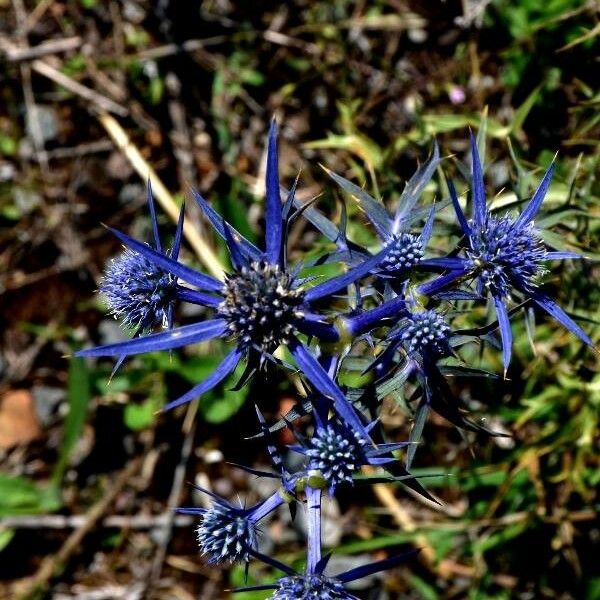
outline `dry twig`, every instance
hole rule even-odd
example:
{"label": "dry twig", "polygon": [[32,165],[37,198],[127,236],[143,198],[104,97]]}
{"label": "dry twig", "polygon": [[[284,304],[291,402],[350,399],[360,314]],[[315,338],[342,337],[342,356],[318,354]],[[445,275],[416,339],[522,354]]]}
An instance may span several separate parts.
{"label": "dry twig", "polygon": [[39,74],[44,76],[73,93],[99,107],[99,109],[116,114],[120,116],[128,116],[128,110],[121,105],[102,95],[96,91],[79,83],[40,59],[37,59],[32,62],[32,69]]}
{"label": "dry twig", "polygon": [[[158,202],[173,221],[177,222],[179,214],[179,209],[172,197],[154,170],[145,160],[138,149],[130,140],[127,134],[117,121],[107,113],[99,113],[98,119],[110,135],[119,149],[123,152],[140,177],[151,180],[154,194]],[[190,223],[184,223],[183,233],[200,260],[212,275],[219,278],[223,278],[223,267],[216,255],[210,247],[202,238]]]}

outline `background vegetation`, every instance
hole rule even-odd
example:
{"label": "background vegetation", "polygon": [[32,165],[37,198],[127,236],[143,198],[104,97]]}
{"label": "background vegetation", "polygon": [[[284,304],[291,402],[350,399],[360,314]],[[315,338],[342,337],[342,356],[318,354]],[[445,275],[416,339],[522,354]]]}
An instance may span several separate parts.
{"label": "background vegetation", "polygon": [[[210,370],[222,352],[218,344],[173,356],[151,355],[134,359],[106,386],[112,365],[63,358],[75,348],[123,336],[94,293],[105,262],[120,250],[101,222],[144,237],[149,233],[144,184],[149,163],[180,204],[191,184],[208,197],[230,221],[250,237],[261,231],[263,144],[270,117],[276,115],[282,126],[281,174],[290,182],[300,169],[303,199],[320,195],[326,183],[321,162],[391,202],[437,138],[447,159],[444,167],[466,188],[460,167],[467,151],[468,129],[486,126],[487,179],[500,204],[524,197],[558,150],[558,166],[544,219],[555,226],[552,242],[584,250],[591,260],[556,267],[547,284],[597,341],[600,296],[596,261],[600,228],[598,50],[600,4],[595,0],[474,0],[268,1],[0,0],[0,574],[0,596],[7,598],[225,598],[221,590],[242,583],[244,570],[209,570],[196,553],[191,519],[172,516],[167,507],[199,503],[187,481],[197,482],[225,496],[263,497],[266,486],[225,463],[266,464],[261,444],[238,440],[255,432],[252,403],[257,401],[271,419],[291,404],[296,392],[283,378],[235,392],[223,388],[186,411],[156,416],[162,403]],[[443,421],[430,422],[415,472],[449,474],[424,481],[445,502],[441,508],[423,504],[400,488],[350,494],[331,506],[329,542],[343,564],[362,563],[407,542],[424,548],[420,560],[355,592],[368,598],[439,599],[600,599],[598,503],[600,379],[597,356],[559,327],[542,318],[532,348],[524,325],[515,323],[516,351],[507,381],[467,380],[455,384],[467,406],[513,437],[506,440],[463,439]],[[265,533],[265,543],[287,560],[302,560],[302,524],[290,525],[282,512]],[[389,398],[384,415],[388,429],[405,438],[411,419]],[[304,222],[291,233],[297,251],[309,252],[325,242]],[[373,238],[350,204],[350,236],[366,244]],[[318,207],[337,220],[340,205],[329,191],[319,196]],[[445,188],[439,176],[428,188],[425,200],[444,198]],[[500,372],[497,356],[473,356],[480,367]],[[190,203],[189,220],[205,238],[207,231]],[[264,581],[273,575],[252,565],[249,578]],[[167,213],[160,215],[165,235],[174,230]],[[224,261],[225,251],[212,237],[207,240]],[[195,319],[188,311],[178,321]]]}

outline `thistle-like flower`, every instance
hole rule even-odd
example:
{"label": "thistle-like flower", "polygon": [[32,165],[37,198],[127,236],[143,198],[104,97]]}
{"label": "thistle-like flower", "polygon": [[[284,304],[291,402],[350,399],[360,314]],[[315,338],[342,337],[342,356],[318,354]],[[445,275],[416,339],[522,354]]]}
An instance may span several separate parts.
{"label": "thistle-like flower", "polygon": [[392,336],[396,337],[408,356],[416,354],[433,358],[443,357],[450,354],[450,348],[449,341],[451,330],[443,315],[434,310],[425,310],[420,312],[411,313],[401,321]]}
{"label": "thistle-like flower", "polygon": [[[313,412],[315,427],[313,435],[307,440],[301,440],[301,445],[291,446],[292,450],[306,456],[307,460],[304,470],[295,476],[300,479],[308,481],[309,485],[315,488],[326,488],[330,495],[334,494],[338,485],[345,484],[353,484],[355,476],[364,465],[382,466],[398,461],[392,452],[406,447],[408,443],[382,443],[374,445],[334,417],[328,418],[326,399],[320,398],[314,402],[315,408]],[[367,432],[371,433],[378,421],[374,421],[366,426]],[[413,481],[413,486],[421,493],[426,493],[417,482]],[[406,473],[403,477],[396,477],[398,481],[411,479],[410,474]]]}
{"label": "thistle-like flower", "polygon": [[[178,297],[179,288],[173,275],[142,253],[127,247],[120,256],[110,261],[100,286],[99,290],[104,297],[111,313],[126,326],[134,330],[135,337],[151,330],[156,326],[161,325],[166,328],[172,328],[174,304]],[[177,262],[180,248],[184,214],[182,208],[176,231],[173,245],[170,251],[164,252],[159,233],[151,182],[147,183],[147,200],[153,232],[153,250]]]}
{"label": "thistle-like flower", "polygon": [[270,597],[271,600],[356,600],[356,596],[350,594],[346,591],[342,582],[337,579],[324,576],[325,575],[291,575],[280,579],[277,584],[277,589]]}
{"label": "thistle-like flower", "polygon": [[121,255],[111,261],[106,270],[104,278],[100,286],[100,291],[106,300],[112,314],[126,326],[133,329],[138,334],[151,329],[158,325],[168,328],[172,317],[172,309],[175,298],[176,284],[174,277],[137,252],[126,248]]}
{"label": "thistle-like flower", "polygon": [[592,340],[557,303],[538,289],[540,276],[546,271],[545,262],[556,259],[575,259],[583,257],[573,252],[548,251],[533,221],[541,206],[550,184],[554,169],[554,163],[549,167],[527,206],[518,217],[507,215],[500,217],[491,214],[487,207],[482,168],[475,138],[471,134],[473,217],[469,222],[461,210],[453,183],[449,182],[450,196],[463,233],[468,243],[461,265],[457,268],[451,267],[449,273],[419,287],[422,293],[432,295],[456,284],[458,280],[474,280],[480,296],[488,295],[492,298],[498,319],[503,349],[503,364],[506,372],[510,363],[512,343],[512,335],[507,304],[515,293],[526,299],[530,299],[588,345],[593,346]]}
{"label": "thistle-like flower", "polygon": [[327,566],[329,556],[325,556],[312,567],[307,567],[306,573],[298,573],[286,564],[257,552],[251,552],[252,555],[269,565],[284,572],[285,576],[275,583],[234,589],[234,592],[239,592],[265,590],[274,590],[268,600],[358,600],[357,596],[349,592],[346,588],[346,584],[399,566],[408,561],[418,554],[420,550],[412,550],[403,554],[380,560],[345,571],[337,575],[325,575],[323,572]]}
{"label": "thistle-like flower", "polygon": [[385,337],[384,348],[367,369],[376,373],[378,394],[382,397],[402,387],[410,377],[415,377],[421,389],[421,397],[415,410],[414,426],[411,431],[407,453],[406,468],[410,470],[428,413],[431,408],[455,426],[475,432],[484,432],[491,435],[499,435],[475,423],[464,415],[444,376],[447,371],[455,375],[492,377],[492,374],[465,367],[461,365],[446,366],[442,360],[455,355],[455,347],[478,338],[485,338],[498,324],[494,323],[481,328],[466,330],[452,330],[444,313],[434,310],[411,311],[407,308],[408,301],[401,297],[395,297],[370,310],[354,313],[345,318],[344,327],[354,335],[358,335],[385,324],[390,327]]}
{"label": "thistle-like flower", "polygon": [[[437,144],[435,144],[431,158],[416,171],[407,184],[399,200],[394,214],[389,214],[383,204],[370,196],[361,188],[332,171],[325,169],[328,175],[347,193],[356,200],[373,226],[382,244],[388,251],[373,271],[383,278],[405,279],[412,269],[431,271],[461,268],[461,261],[453,257],[425,258],[425,251],[432,233],[435,213],[435,206],[415,209],[416,203],[441,161]],[[349,247],[344,234],[339,233],[336,240],[340,247],[352,250],[351,254],[357,255],[356,245]],[[410,227],[419,219],[425,219],[425,225],[419,234],[410,232]],[[364,256],[370,256],[366,250],[359,249]],[[318,227],[319,221],[313,221]]]}
{"label": "thistle-like flower", "polygon": [[325,342],[333,342],[339,339],[338,331],[313,310],[313,304],[343,289],[372,270],[383,258],[388,250],[384,248],[381,252],[344,273],[305,289],[295,270],[288,269],[286,241],[289,221],[293,216],[295,185],[291,189],[285,203],[281,203],[277,151],[277,126],[273,120],[268,139],[266,178],[266,250],[261,251],[221,218],[196,191],[194,197],[216,231],[226,241],[234,270],[221,281],[179,263],[173,258],[117,231],[112,231],[126,246],[163,271],[198,289],[181,286],[177,293],[177,299],[205,306],[214,310],[214,318],[171,330],[79,352],[79,356],[117,356],[137,354],[151,351],[168,350],[217,338],[230,339],[234,347],[212,374],[179,398],[169,403],[167,409],[186,403],[210,390],[231,373],[242,359],[246,359],[247,367],[242,378],[244,382],[267,361],[275,361],[272,355],[280,345],[287,345],[297,364],[318,391],[329,398],[342,418],[357,431],[366,434],[360,418],[310,350],[298,335],[303,334]]}
{"label": "thistle-like flower", "polygon": [[269,498],[250,508],[239,507],[233,505],[224,499],[202,488],[195,488],[212,497],[213,503],[210,508],[179,508],[175,510],[180,513],[199,516],[201,520],[196,530],[198,542],[202,555],[206,557],[209,564],[216,564],[245,562],[249,560],[251,550],[257,550],[258,544],[258,523],[278,507],[283,504],[284,500],[279,492],[275,492]]}

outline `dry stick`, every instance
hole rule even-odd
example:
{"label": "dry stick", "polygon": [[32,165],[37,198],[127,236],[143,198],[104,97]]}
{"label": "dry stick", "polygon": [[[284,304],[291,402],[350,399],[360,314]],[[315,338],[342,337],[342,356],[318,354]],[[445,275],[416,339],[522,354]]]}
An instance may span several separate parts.
{"label": "dry stick", "polygon": [[77,36],[66,38],[54,39],[43,42],[38,45],[30,47],[20,47],[6,41],[3,45],[3,50],[8,61],[12,62],[16,62],[29,60],[52,54],[60,53],[79,48],[83,43],[82,38]]}
{"label": "dry stick", "polygon": [[[47,178],[49,171],[48,160],[45,148],[43,133],[35,101],[31,79],[31,66],[27,63],[23,63],[19,65],[24,98],[27,112],[27,118],[29,126],[29,130],[33,143],[36,158],[44,176]],[[19,41],[24,47],[28,47],[28,42],[25,27],[25,23],[27,18],[27,14],[22,0],[12,0],[14,10],[17,22],[17,30],[16,34]]]}
{"label": "dry stick", "polygon": [[181,490],[184,484],[186,468],[193,449],[194,434],[196,429],[196,421],[195,417],[198,409],[198,398],[188,404],[187,410],[182,429],[185,435],[181,450],[180,459],[175,470],[172,485],[167,504],[167,508],[171,510],[171,515],[165,524],[160,534],[160,542],[158,546],[147,582],[146,589],[150,596],[151,595],[156,583],[160,577],[165,559],[167,551],[168,544],[170,540],[175,516],[174,509],[180,504]]}
{"label": "dry stick", "polygon": [[77,551],[85,536],[95,527],[122,489],[138,470],[142,461],[142,457],[135,457],[118,476],[113,485],[107,492],[87,513],[85,521],[80,527],[70,534],[57,553],[49,556],[44,559],[35,575],[25,580],[21,589],[15,589],[19,599],[24,600],[29,598],[35,593],[47,587],[50,581],[64,566],[68,561],[73,553]]}
{"label": "dry stick", "polygon": [[[125,131],[113,117],[106,113],[99,113],[98,118],[117,146],[125,155],[140,177],[151,180],[154,194],[158,202],[174,222],[178,221],[179,209],[168,191],[153,169],[144,159],[138,149],[129,139]],[[184,235],[200,260],[212,275],[220,279],[223,277],[223,267],[218,258],[210,247],[202,238],[190,223],[184,223]]]}
{"label": "dry stick", "polygon": [[[0,528],[13,529],[77,529],[84,525],[87,519],[86,515],[32,515],[30,516],[15,516],[0,518]],[[108,516],[98,523],[98,526],[106,528],[130,529],[141,530],[164,526],[172,517],[172,513],[169,511],[154,515],[139,514],[135,515],[112,515]],[[179,527],[188,527],[194,523],[194,517],[187,515],[176,515],[172,526]]]}
{"label": "dry stick", "polygon": [[73,93],[96,105],[102,110],[114,113],[120,116],[128,116],[128,111],[125,107],[102,95],[96,91],[79,83],[40,59],[35,59],[31,65],[33,70],[58,84]]}
{"label": "dry stick", "polygon": [[39,20],[50,7],[54,2],[56,0],[41,0],[27,17],[23,25],[24,31],[26,33],[32,30],[36,25]]}

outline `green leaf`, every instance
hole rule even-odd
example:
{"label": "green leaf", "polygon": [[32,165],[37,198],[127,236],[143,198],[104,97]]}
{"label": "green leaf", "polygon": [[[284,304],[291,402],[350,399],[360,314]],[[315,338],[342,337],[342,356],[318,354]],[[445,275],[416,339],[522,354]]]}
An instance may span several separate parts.
{"label": "green leaf", "polygon": [[69,457],[82,432],[85,423],[91,392],[90,373],[84,358],[72,358],[69,365],[67,396],[69,411],[66,419],[64,436],[58,459],[52,474],[52,484],[58,488],[68,465]]}
{"label": "green leaf", "polygon": [[37,486],[34,482],[27,478],[22,476],[15,476],[0,472],[0,517],[13,515],[26,514],[35,514],[49,512],[56,510],[60,507],[61,503],[59,495],[49,488],[42,488]]}
{"label": "green leaf", "polygon": [[2,552],[10,542],[14,536],[16,530],[12,529],[0,529],[0,552]]}
{"label": "green leaf", "polygon": [[543,84],[541,84],[536,87],[516,111],[510,125],[510,132],[513,133],[520,131],[529,113],[537,101],[542,89]]}
{"label": "green leaf", "polygon": [[150,426],[154,421],[154,415],[160,407],[160,402],[157,398],[151,397],[144,402],[139,404],[135,403],[130,403],[126,405],[124,413],[124,422],[127,427],[134,431],[140,431]]}
{"label": "green leaf", "polygon": [[420,596],[424,600],[438,600],[439,596],[435,588],[431,585],[416,575],[409,575],[409,579],[411,586]]}
{"label": "green leaf", "polygon": [[[245,402],[248,394],[249,387],[245,386],[241,390],[235,391],[226,388],[225,386],[231,386],[231,383],[223,385],[202,397],[200,397],[199,410],[203,418],[208,422],[214,424],[218,424],[227,420],[237,413]],[[234,382],[241,377],[245,365],[240,365],[233,374],[232,378]]]}

